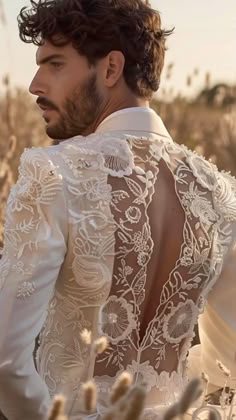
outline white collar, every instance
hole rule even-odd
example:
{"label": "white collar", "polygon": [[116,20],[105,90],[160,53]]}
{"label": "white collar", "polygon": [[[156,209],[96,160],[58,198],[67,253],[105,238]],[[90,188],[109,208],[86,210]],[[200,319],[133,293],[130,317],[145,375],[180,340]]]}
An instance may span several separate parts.
{"label": "white collar", "polygon": [[153,109],[146,107],[134,107],[120,110],[111,114],[103,120],[96,130],[96,133],[100,133],[112,131],[127,132],[133,132],[152,133],[166,137],[171,138],[160,117],[156,113]]}

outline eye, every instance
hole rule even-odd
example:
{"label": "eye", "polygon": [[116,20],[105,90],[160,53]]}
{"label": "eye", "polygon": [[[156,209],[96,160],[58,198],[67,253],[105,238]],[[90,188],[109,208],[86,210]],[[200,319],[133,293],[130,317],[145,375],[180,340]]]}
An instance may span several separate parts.
{"label": "eye", "polygon": [[63,65],[63,63],[61,62],[52,61],[51,63],[50,61],[50,65],[54,68],[58,69],[62,67]]}

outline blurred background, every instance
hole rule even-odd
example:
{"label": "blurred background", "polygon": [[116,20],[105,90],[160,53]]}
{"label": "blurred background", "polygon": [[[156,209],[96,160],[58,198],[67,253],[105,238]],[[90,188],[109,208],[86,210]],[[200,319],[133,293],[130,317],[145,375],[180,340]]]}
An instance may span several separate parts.
{"label": "blurred background", "polygon": [[[155,95],[152,106],[162,118],[175,141],[184,144],[202,154],[223,169],[236,175],[236,1],[207,0],[151,0],[152,6],[160,11],[164,28],[169,29],[175,26],[175,31],[168,41],[165,65],[159,92]],[[36,46],[22,43],[18,38],[17,17],[21,7],[29,5],[28,0],[0,0],[0,247],[2,242],[2,232],[5,205],[11,186],[16,180],[20,156],[25,147],[49,145],[50,141],[45,134],[43,121],[35,103],[35,99],[30,96],[27,89],[37,69],[35,62]]]}

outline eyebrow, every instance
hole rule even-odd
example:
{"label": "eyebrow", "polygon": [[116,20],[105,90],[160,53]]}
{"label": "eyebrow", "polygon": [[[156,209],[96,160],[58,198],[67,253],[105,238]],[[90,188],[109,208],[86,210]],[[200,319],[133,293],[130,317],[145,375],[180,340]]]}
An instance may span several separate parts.
{"label": "eyebrow", "polygon": [[45,64],[53,59],[64,59],[65,57],[63,55],[59,54],[52,54],[50,55],[45,57],[39,60],[36,59],[36,63],[38,66],[44,64]]}

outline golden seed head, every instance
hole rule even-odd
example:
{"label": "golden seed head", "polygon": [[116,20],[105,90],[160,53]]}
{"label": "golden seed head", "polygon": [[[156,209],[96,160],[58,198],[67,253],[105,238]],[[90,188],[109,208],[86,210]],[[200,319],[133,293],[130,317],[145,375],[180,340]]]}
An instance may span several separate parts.
{"label": "golden seed head", "polygon": [[111,393],[110,399],[113,404],[125,395],[130,388],[131,385],[133,380],[131,375],[130,373],[125,371],[118,377],[114,384],[112,388]]}
{"label": "golden seed head", "polygon": [[231,376],[231,372],[230,371],[221,361],[217,360],[216,359],[216,364],[217,366],[226,377],[230,377]]}
{"label": "golden seed head", "polygon": [[204,382],[209,383],[209,376],[204,372],[201,373],[201,378],[202,378]]}
{"label": "golden seed head", "polygon": [[96,410],[97,398],[97,391],[96,384],[92,380],[83,384],[82,387],[83,392],[84,396],[84,406],[86,413],[90,414]]}
{"label": "golden seed head", "polygon": [[92,335],[91,331],[87,330],[88,329],[83,329],[83,330],[80,334],[82,340],[84,344],[89,345],[91,345],[92,339]]}
{"label": "golden seed head", "polygon": [[59,394],[54,397],[51,409],[49,415],[48,420],[58,420],[59,416],[63,416],[64,414],[65,401],[65,397],[63,395]]}
{"label": "golden seed head", "polygon": [[94,350],[96,354],[100,354],[104,352],[107,349],[108,345],[108,340],[105,336],[103,337],[102,337],[96,340],[95,341],[93,345]]}

